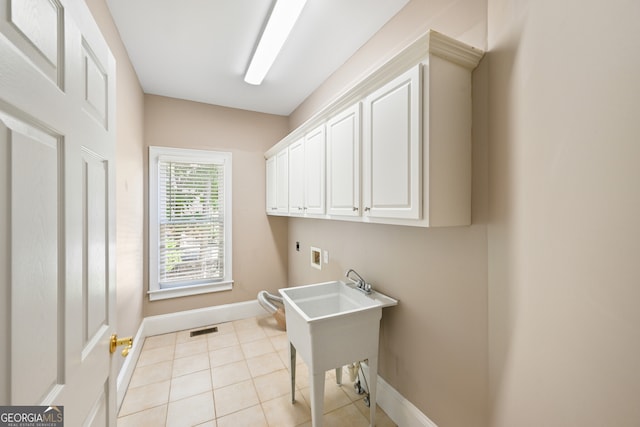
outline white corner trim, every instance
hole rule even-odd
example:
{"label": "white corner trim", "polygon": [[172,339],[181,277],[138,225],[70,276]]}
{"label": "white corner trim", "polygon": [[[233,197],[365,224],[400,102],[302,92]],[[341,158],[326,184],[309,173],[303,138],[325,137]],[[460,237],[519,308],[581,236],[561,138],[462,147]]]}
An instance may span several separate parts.
{"label": "white corner trim", "polygon": [[144,318],[139,327],[134,339],[133,345],[117,377],[117,410],[119,411],[123,401],[146,337],[196,328],[263,315],[265,311],[256,300],[242,302],[184,311],[162,315],[152,316]]}

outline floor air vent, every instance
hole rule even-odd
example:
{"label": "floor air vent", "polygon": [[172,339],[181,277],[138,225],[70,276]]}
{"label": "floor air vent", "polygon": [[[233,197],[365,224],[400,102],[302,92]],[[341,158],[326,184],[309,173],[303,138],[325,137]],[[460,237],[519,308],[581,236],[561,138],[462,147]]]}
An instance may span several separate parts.
{"label": "floor air vent", "polygon": [[208,334],[218,332],[218,327],[209,327],[211,328],[207,328],[190,332],[190,337],[193,337]]}

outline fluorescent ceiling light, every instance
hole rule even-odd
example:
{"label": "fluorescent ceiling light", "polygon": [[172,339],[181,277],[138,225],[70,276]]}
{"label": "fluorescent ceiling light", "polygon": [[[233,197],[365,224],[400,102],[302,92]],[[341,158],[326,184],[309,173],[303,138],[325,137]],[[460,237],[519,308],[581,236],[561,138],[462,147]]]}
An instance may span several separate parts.
{"label": "fluorescent ceiling light", "polygon": [[255,85],[260,85],[275,60],[297,20],[307,0],[277,0],[268,21],[245,76],[245,82]]}

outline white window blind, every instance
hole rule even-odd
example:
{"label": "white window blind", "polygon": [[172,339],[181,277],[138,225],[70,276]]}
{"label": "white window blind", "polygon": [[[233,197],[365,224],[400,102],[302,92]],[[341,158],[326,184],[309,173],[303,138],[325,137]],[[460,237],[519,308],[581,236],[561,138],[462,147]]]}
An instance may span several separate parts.
{"label": "white window blind", "polygon": [[159,212],[160,216],[159,227],[160,244],[159,251],[159,280],[161,288],[224,280],[224,202],[224,165],[202,163],[165,161],[159,160]]}
{"label": "white window blind", "polygon": [[150,147],[150,202],[149,209],[150,275],[149,292],[151,300],[229,289],[231,285],[231,153]]}

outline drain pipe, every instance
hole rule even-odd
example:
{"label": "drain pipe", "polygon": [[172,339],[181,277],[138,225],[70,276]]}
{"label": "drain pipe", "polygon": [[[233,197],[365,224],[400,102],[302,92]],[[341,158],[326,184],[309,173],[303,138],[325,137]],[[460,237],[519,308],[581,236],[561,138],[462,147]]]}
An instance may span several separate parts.
{"label": "drain pipe", "polygon": [[263,290],[258,293],[258,300],[261,306],[267,311],[272,314],[276,313],[279,307],[274,304],[275,303],[279,305],[280,307],[283,306],[283,298],[269,293]]}
{"label": "drain pipe", "polygon": [[284,305],[283,298],[269,293],[263,290],[258,293],[258,301],[265,310],[273,315],[277,323],[281,328],[286,330],[286,319],[284,311]]}

